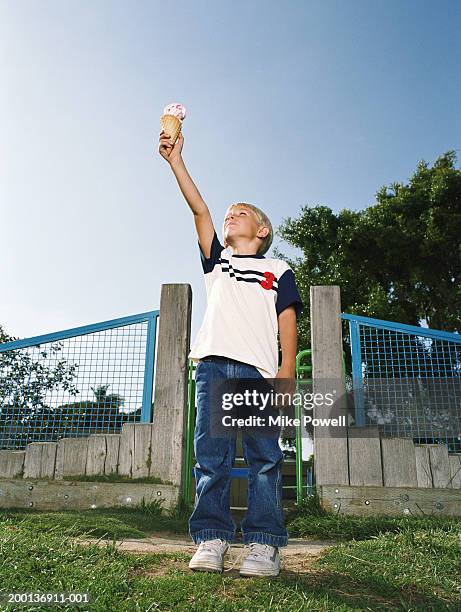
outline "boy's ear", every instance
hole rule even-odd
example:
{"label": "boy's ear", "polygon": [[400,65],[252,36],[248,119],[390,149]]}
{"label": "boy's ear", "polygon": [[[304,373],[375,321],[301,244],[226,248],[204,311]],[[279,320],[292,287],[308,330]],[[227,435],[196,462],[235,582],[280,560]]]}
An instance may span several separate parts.
{"label": "boy's ear", "polygon": [[266,238],[269,233],[269,228],[265,227],[261,227],[259,231],[258,229],[258,235],[260,230],[264,231],[263,232],[262,235],[259,235],[260,238]]}

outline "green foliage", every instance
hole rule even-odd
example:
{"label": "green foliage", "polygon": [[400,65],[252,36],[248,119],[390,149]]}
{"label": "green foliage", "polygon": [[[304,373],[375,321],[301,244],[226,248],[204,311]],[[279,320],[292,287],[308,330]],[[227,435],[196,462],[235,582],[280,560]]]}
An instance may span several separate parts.
{"label": "green foliage", "polygon": [[[424,318],[430,328],[461,332],[461,170],[455,167],[456,155],[451,150],[437,159],[431,167],[422,160],[408,183],[393,183],[378,190],[374,204],[359,212],[343,209],[337,214],[324,205],[302,207],[300,216],[296,219],[287,218],[277,232],[285,241],[303,250],[303,257],[292,261],[275,249],[274,254],[287,262],[293,269],[304,304],[309,304],[310,285],[340,285],[342,312],[418,325]],[[298,327],[299,347],[310,346],[310,320],[307,308]],[[344,324],[344,336],[349,333]]]}
{"label": "green foliage", "polygon": [[[124,422],[133,422],[138,421],[141,409],[128,413],[122,411],[124,399],[120,394],[108,394],[109,384],[91,387],[95,400],[81,400],[54,406],[48,405],[52,392],[60,391],[75,397],[80,393],[73,381],[77,375],[78,363],[70,363],[59,355],[63,348],[62,342],[54,342],[27,348],[10,350],[0,353],[0,448],[23,448],[30,442],[47,440],[52,441],[68,436],[88,435],[101,430],[101,416],[103,412],[105,421],[111,424],[113,431],[120,430]],[[0,325],[0,343],[17,340],[6,333]]]}
{"label": "green foliage", "polygon": [[101,415],[104,414],[104,421],[111,424],[111,433],[120,431],[123,423],[139,421],[141,409],[128,413],[121,411],[125,400],[120,394],[107,394],[110,385],[106,384],[91,388],[96,399],[62,404],[57,408],[61,416],[61,423],[54,430],[61,436],[67,436],[78,435],[78,432],[84,431],[86,436],[87,434],[100,432]]}
{"label": "green foliage", "polygon": [[163,508],[162,506],[165,500],[164,499],[154,500],[150,502],[146,502],[145,498],[143,497],[140,503],[133,508],[138,511],[153,517],[159,517],[163,515]]}
{"label": "green foliage", "polygon": [[187,526],[189,518],[192,513],[194,508],[194,504],[190,502],[186,501],[181,497],[180,497],[176,505],[167,511],[166,513],[169,519],[181,522],[182,520]]}
{"label": "green foliage", "polygon": [[[53,412],[47,404],[47,395],[59,388],[73,396],[77,395],[78,391],[73,382],[77,372],[78,364],[69,364],[65,358],[59,358],[59,354],[62,349],[62,342],[52,342],[43,347],[39,345],[25,349],[8,350],[0,353],[0,438],[4,436],[12,447],[24,446],[28,441],[32,441],[34,432],[38,429],[45,432],[47,422],[52,420]],[[0,325],[0,343],[17,340],[7,334]]]}
{"label": "green foliage", "polygon": [[296,503],[291,513],[287,513],[287,520],[292,520],[300,516],[303,517],[309,516],[310,517],[314,516],[321,517],[328,516],[328,512],[323,507],[319,496],[316,490],[314,490],[313,494],[304,496],[299,503]]}
{"label": "green foliage", "polygon": [[317,491],[313,490],[315,494],[305,497],[286,514],[286,522],[290,537],[315,538],[338,541],[363,540],[390,533],[406,533],[418,530],[436,530],[448,533],[454,533],[461,537],[461,519],[457,517],[429,515],[407,516],[396,516],[378,515],[363,517],[344,514],[327,510],[322,506]]}

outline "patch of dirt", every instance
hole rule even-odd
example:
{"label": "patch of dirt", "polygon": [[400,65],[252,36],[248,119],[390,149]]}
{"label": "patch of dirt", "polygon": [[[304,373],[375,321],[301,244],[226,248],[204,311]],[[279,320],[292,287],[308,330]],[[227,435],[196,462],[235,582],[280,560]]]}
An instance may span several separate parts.
{"label": "patch of dirt", "polygon": [[[115,545],[118,550],[132,554],[160,554],[181,552],[192,557],[198,547],[190,540],[185,540],[183,536],[176,536],[163,531],[154,537],[143,539],[128,539],[116,541]],[[290,539],[288,546],[280,548],[281,568],[281,573],[287,572],[298,575],[308,573],[313,561],[320,556],[325,549],[335,544],[335,542],[327,541],[314,541],[299,539]],[[241,579],[239,572],[239,567],[245,556],[249,551],[248,547],[244,547],[243,543],[233,543],[225,557],[223,577],[230,576]],[[164,575],[173,569],[189,571],[188,561],[165,558],[162,563],[149,569],[148,573],[143,574],[153,578]],[[102,547],[113,544],[109,540],[82,538],[75,538],[76,542],[84,545],[95,544]]]}

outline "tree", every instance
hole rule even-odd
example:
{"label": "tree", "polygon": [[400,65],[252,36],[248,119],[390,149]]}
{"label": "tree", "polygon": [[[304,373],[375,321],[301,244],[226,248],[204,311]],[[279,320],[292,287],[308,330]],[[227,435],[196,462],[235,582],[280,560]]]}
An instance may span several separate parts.
{"label": "tree", "polygon": [[65,424],[68,435],[87,435],[107,430],[109,426],[112,433],[118,433],[125,422],[136,422],[140,420],[141,408],[127,413],[122,410],[125,399],[119,394],[108,394],[109,384],[91,387],[96,400],[86,400],[62,405],[58,407],[62,421]]}
{"label": "tree", "polygon": [[[340,285],[343,312],[419,326],[424,319],[431,328],[455,332],[461,332],[461,170],[456,167],[455,151],[449,151],[437,159],[432,167],[422,160],[407,184],[395,182],[378,190],[375,203],[361,212],[343,209],[336,215],[328,206],[303,207],[297,219],[287,218],[277,232],[286,242],[303,250],[303,256],[292,261],[275,248],[275,256],[284,260],[293,268],[303,303],[309,305],[311,285]],[[441,341],[432,341],[433,352],[412,335],[400,360],[401,374],[393,372],[394,377],[407,377],[406,355],[412,354],[412,376],[418,377],[418,367],[430,369],[434,377],[450,377],[459,372],[461,357],[460,350],[445,351]],[[310,346],[310,316],[307,308],[298,325],[299,348]],[[372,350],[396,354],[396,337],[384,333]],[[347,372],[351,371],[348,322],[344,320],[343,325]],[[446,415],[430,413],[430,420],[437,422]],[[377,377],[386,378],[388,373],[381,364]]]}
{"label": "tree", "polygon": [[[59,359],[59,353],[62,349],[62,342],[46,343],[43,348],[39,345],[31,347],[0,352],[0,448],[13,448],[22,447],[39,435],[49,420],[52,410],[47,404],[47,397],[51,392],[60,388],[74,396],[79,393],[73,382],[79,364],[70,364],[63,358]],[[0,344],[18,339],[9,336],[0,325]]]}
{"label": "tree", "polygon": [[[408,184],[396,183],[381,188],[376,195],[376,203],[362,211],[341,210],[337,215],[328,206],[303,207],[298,219],[287,218],[276,232],[290,244],[303,250],[303,257],[292,261],[275,248],[275,256],[284,260],[293,268],[303,302],[309,304],[310,285],[339,285],[341,289],[341,301],[344,312],[416,325],[425,319],[430,328],[461,332],[461,170],[455,167],[456,156],[454,151],[449,151],[436,160],[432,167],[421,160]],[[310,318],[307,310],[299,325],[299,347],[310,345]]]}

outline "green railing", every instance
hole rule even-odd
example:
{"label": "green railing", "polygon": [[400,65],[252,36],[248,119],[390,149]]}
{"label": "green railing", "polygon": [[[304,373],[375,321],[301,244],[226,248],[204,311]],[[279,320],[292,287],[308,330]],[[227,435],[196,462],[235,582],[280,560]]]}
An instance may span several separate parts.
{"label": "green railing", "polygon": [[[194,372],[196,367],[193,361],[189,359],[188,382],[188,401],[185,456],[185,469],[184,498],[187,502],[192,501],[192,484],[194,452],[193,443],[194,439],[196,400]],[[311,494],[313,486],[313,470],[310,471],[310,483],[303,485],[302,437],[301,425],[296,427],[295,449],[296,453],[296,485],[284,485],[284,489],[296,488],[296,496],[298,504],[302,499],[305,488],[307,494]],[[299,384],[312,384],[312,353],[311,349],[306,349],[299,352],[296,357],[296,378]],[[301,423],[301,406],[295,405],[295,417]],[[345,360],[345,354],[343,350],[343,368],[344,376],[346,371]],[[310,376],[305,377],[306,373]],[[308,475],[306,474],[306,482]]]}

